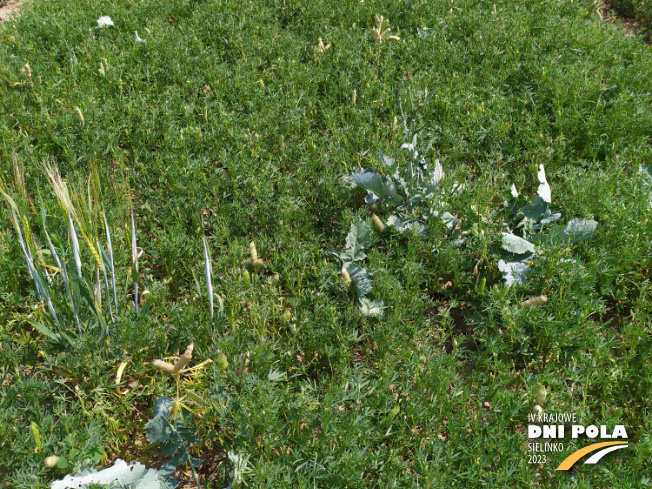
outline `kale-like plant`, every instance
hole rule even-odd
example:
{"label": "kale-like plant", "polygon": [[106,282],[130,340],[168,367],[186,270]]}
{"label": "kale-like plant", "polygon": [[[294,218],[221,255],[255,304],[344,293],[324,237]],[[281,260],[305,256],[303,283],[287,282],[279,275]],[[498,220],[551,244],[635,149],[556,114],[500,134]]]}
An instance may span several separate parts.
{"label": "kale-like plant", "polygon": [[150,442],[160,444],[163,455],[174,458],[163,464],[158,474],[164,478],[171,487],[176,487],[179,483],[171,476],[179,465],[189,463],[191,468],[196,485],[201,488],[196,468],[202,463],[202,459],[192,457],[190,453],[190,444],[200,441],[189,410],[177,400],[162,395],[156,402],[154,406],[154,417],[145,426],[147,438]]}
{"label": "kale-like plant", "polygon": [[342,265],[341,273],[347,285],[353,285],[355,291],[359,301],[359,310],[364,316],[373,317],[378,317],[383,315],[383,303],[380,299],[372,300],[366,297],[372,290],[371,276],[374,274],[354,263],[364,260],[367,256],[364,250],[370,246],[371,242],[371,229],[369,223],[360,219],[356,219],[352,223],[346,239],[346,243],[343,251],[339,253],[333,252],[327,253],[341,261]]}
{"label": "kale-like plant", "polygon": [[[153,366],[174,376],[176,384],[176,395],[174,399],[166,396],[159,397],[154,406],[154,417],[145,426],[147,438],[152,443],[161,444],[161,449],[165,456],[173,458],[164,464],[160,470],[163,477],[167,478],[171,476],[179,465],[189,462],[197,488],[202,489],[196,469],[201,463],[202,459],[191,457],[190,452],[190,445],[199,440],[195,427],[192,421],[190,409],[184,402],[185,396],[181,396],[181,374],[195,375],[205,366],[213,362],[209,359],[192,368],[186,368],[192,357],[194,343],[191,343],[174,364],[158,359],[153,361]],[[186,394],[192,398],[197,398],[196,394],[189,390],[185,390]],[[221,366],[226,364],[226,358],[222,356],[218,361]],[[173,488],[177,486],[175,479],[169,478],[173,483]]]}
{"label": "kale-like plant", "polygon": [[[437,158],[433,167],[429,167],[424,157],[417,149],[417,136],[415,133],[411,143],[403,143],[399,148],[399,159],[386,156],[381,149],[379,155],[383,168],[382,173],[371,169],[359,169],[344,178],[354,188],[360,188],[368,192],[364,202],[371,206],[381,204],[394,211],[387,221],[388,225],[394,227],[400,232],[410,230],[425,237],[428,218],[439,217],[443,202],[443,193],[439,187],[444,175],[442,166]],[[441,215],[441,219],[449,228],[453,228],[458,221],[452,214],[446,212]],[[398,159],[405,160],[400,165]]]}
{"label": "kale-like plant", "polygon": [[[515,283],[524,283],[525,277],[529,269],[528,262],[533,259],[536,253],[535,243],[540,243],[548,239],[568,241],[585,241],[591,239],[597,227],[597,222],[591,219],[575,218],[568,222],[566,226],[560,225],[553,225],[547,233],[543,233],[546,225],[555,222],[561,217],[561,213],[552,213],[550,209],[551,203],[551,190],[546,178],[544,165],[539,165],[538,175],[539,185],[536,196],[530,203],[519,193],[513,184],[511,188],[512,199],[505,202],[504,211],[506,232],[502,232],[501,247],[501,253],[503,257],[498,264],[498,268],[503,274],[505,284],[509,286]],[[513,230],[520,230],[521,236],[516,235]]]}

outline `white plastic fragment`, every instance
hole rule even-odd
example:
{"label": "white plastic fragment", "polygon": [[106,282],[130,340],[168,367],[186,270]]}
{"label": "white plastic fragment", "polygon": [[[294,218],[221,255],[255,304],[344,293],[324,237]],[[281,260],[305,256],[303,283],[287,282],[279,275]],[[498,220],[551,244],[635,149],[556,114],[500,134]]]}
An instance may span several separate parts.
{"label": "white plastic fragment", "polygon": [[538,196],[542,198],[546,203],[551,203],[551,190],[546,178],[545,172],[544,165],[539,165],[538,177],[540,184],[537,191]]}
{"label": "white plastic fragment", "polygon": [[102,16],[97,20],[98,28],[102,28],[107,27],[114,26],[114,24],[112,20],[109,16]]}
{"label": "white plastic fragment", "polygon": [[100,485],[111,487],[122,487],[139,482],[138,487],[158,488],[165,487],[160,483],[157,472],[137,462],[132,462],[128,464],[121,459],[117,459],[113,466],[98,472],[87,473],[74,476],[70,475],[65,476],[63,480],[52,482],[51,489],[84,489],[90,487],[91,484]]}

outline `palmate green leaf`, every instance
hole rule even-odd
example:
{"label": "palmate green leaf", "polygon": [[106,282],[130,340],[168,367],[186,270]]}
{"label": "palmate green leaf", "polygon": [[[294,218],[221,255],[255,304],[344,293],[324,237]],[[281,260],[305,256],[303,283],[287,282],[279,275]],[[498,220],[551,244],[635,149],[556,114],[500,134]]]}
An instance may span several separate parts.
{"label": "palmate green leaf", "polygon": [[274,369],[271,369],[268,374],[268,380],[272,382],[279,382],[287,380],[287,375],[285,372],[281,372]]}
{"label": "palmate green leaf", "polygon": [[360,261],[365,259],[366,255],[363,250],[369,246],[371,242],[371,232],[370,225],[368,222],[357,219],[352,223],[346,239],[345,250],[339,255],[343,261]]}
{"label": "palmate green leaf", "polygon": [[503,232],[502,243],[502,248],[507,251],[515,254],[534,253],[535,249],[534,245],[528,241],[522,238],[512,234]]}

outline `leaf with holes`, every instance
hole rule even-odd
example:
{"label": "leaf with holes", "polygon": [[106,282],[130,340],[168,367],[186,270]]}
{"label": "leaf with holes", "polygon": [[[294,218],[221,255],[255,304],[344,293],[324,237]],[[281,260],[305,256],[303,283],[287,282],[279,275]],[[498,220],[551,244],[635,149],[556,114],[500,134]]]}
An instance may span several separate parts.
{"label": "leaf with holes", "polygon": [[575,241],[589,241],[593,236],[598,224],[595,220],[590,219],[574,218],[569,222],[564,230],[565,234]]}

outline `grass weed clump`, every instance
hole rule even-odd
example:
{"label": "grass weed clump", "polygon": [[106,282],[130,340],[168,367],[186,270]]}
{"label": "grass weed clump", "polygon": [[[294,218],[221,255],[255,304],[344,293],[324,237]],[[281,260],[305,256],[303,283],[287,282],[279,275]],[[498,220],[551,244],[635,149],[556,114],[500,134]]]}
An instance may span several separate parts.
{"label": "grass weed clump", "polygon": [[[20,18],[0,25],[0,174],[5,195],[0,221],[0,441],[0,481],[9,487],[45,489],[74,469],[105,469],[124,459],[157,470],[172,460],[146,441],[146,426],[157,399],[187,396],[198,440],[189,445],[189,456],[205,461],[194,469],[202,487],[369,487],[404,486],[635,487],[648,483],[651,423],[645,409],[650,396],[650,187],[638,168],[649,163],[652,111],[647,88],[652,80],[648,45],[601,22],[594,1],[433,2],[174,1],[61,3],[35,0],[23,5]],[[541,385],[547,387],[542,412],[569,412],[592,424],[626,425],[632,448],[604,458],[598,467],[579,466],[570,474],[554,471],[563,456],[580,446],[570,444],[543,465],[527,463],[526,425]],[[360,314],[358,295],[346,285],[327,250],[342,254],[351,223],[371,234],[362,259],[350,262],[373,272],[371,296],[385,305],[382,318]],[[196,376],[181,375],[179,396],[169,395],[175,384],[155,373],[150,362],[192,342],[196,358],[214,360]],[[389,208],[365,203],[340,178],[370,168],[381,183],[393,182],[400,198]],[[531,244],[536,252],[524,282],[505,287],[499,263],[525,243],[511,242],[503,249],[503,231]],[[373,42],[376,13],[388,19],[401,40]],[[550,202],[536,200],[541,164],[552,190]],[[581,232],[578,219],[593,220],[591,240],[568,238]],[[173,476],[188,483],[193,471],[182,466]],[[44,462],[54,455],[68,460],[65,469]],[[390,223],[399,219],[418,232],[401,232]],[[378,164],[379,153],[396,157],[393,165]],[[386,229],[372,234],[373,213]],[[524,199],[506,214],[503,202]],[[522,303],[543,296],[548,300],[526,308]],[[109,16],[113,25],[98,28],[98,18]],[[541,222],[560,212],[558,222]]]}

